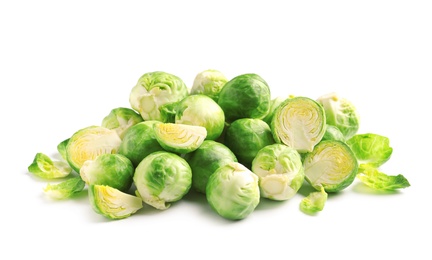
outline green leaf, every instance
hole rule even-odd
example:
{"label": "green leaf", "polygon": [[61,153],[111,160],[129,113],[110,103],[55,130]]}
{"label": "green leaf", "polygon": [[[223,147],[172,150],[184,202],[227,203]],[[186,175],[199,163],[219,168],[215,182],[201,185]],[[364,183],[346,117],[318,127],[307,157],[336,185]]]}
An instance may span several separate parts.
{"label": "green leaf", "polygon": [[305,213],[311,215],[318,213],[316,212],[322,211],[324,207],[328,197],[328,195],[325,191],[323,187],[322,186],[320,191],[312,192],[306,197],[301,200],[300,205],[300,210]]}
{"label": "green leaf", "polygon": [[370,133],[360,134],[355,135],[346,142],[350,147],[354,153],[360,165],[361,164],[368,164],[374,167],[378,167],[380,166],[390,159],[393,150],[389,144],[389,140],[387,137],[376,134]]}
{"label": "green leaf", "polygon": [[374,189],[378,190],[389,191],[393,191],[397,189],[408,188],[410,185],[409,181],[401,174],[395,175],[388,175],[380,171],[376,168],[367,164],[361,164],[358,171],[357,178],[366,185]]}

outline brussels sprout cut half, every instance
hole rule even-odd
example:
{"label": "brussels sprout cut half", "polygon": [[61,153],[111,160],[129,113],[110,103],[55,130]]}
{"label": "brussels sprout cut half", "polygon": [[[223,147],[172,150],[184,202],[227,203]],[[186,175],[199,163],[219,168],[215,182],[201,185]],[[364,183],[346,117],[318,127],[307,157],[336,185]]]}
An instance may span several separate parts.
{"label": "brussels sprout cut half", "polygon": [[244,219],[254,211],[260,200],[260,194],[258,181],[258,177],[252,172],[240,163],[233,162],[219,168],[209,178],[206,188],[206,195],[208,202],[213,210],[214,210],[222,217],[233,220],[237,220]]}
{"label": "brussels sprout cut half", "polygon": [[68,143],[66,148],[67,152],[67,160],[70,166],[78,173],[80,172],[80,169],[84,162],[88,160],[94,160],[98,156],[102,154],[106,154],[117,153],[119,147],[121,143],[121,140],[115,130],[111,130],[104,127],[98,126],[90,126],[77,131],[73,134]]}
{"label": "brussels sprout cut half", "polygon": [[257,154],[252,163],[252,172],[258,175],[261,197],[263,197],[275,200],[288,200],[294,196],[302,185],[304,180],[304,170],[300,154],[294,149],[283,144],[274,144],[263,147]]}
{"label": "brussels sprout cut half", "polygon": [[164,123],[159,123],[154,125],[155,135],[156,139],[163,148],[168,151],[176,153],[188,153],[193,151],[197,149],[203,142],[207,136],[207,132],[205,127],[200,126],[188,125],[184,124]]}
{"label": "brussels sprout cut half", "polygon": [[54,161],[48,156],[42,153],[37,153],[34,158],[32,164],[28,166],[28,171],[33,174],[37,176],[42,178],[49,179],[63,178],[67,176],[72,172],[72,168],[66,162],[60,161]]}
{"label": "brussels sprout cut half", "polygon": [[344,142],[332,140],[325,140],[316,145],[312,152],[306,154],[304,160],[305,175],[306,179],[315,189],[320,190],[322,186],[326,192],[337,192],[346,188],[354,181],[358,168],[358,164],[353,152],[351,150]]}
{"label": "brussels sprout cut half", "polygon": [[271,127],[274,138],[276,142],[285,144],[295,149],[300,153],[311,152],[316,144],[321,141],[326,129],[326,122],[324,109],[315,101],[306,97],[296,97],[292,98],[288,98],[278,106],[272,119]]}
{"label": "brussels sprout cut half", "polygon": [[173,153],[163,151],[159,151],[149,155],[142,160],[136,169],[133,179],[137,189],[136,194],[147,204],[157,209],[163,210],[168,208],[171,202],[179,201],[190,189],[192,181],[192,172],[188,163],[181,157]]}
{"label": "brussels sprout cut half", "polygon": [[137,211],[143,207],[142,200],[138,197],[122,192],[116,189],[109,186],[103,185],[89,185],[89,200],[91,204],[94,211],[99,214],[109,219],[113,219],[113,220],[126,218],[137,212]]}
{"label": "brussels sprout cut half", "polygon": [[157,71],[146,73],[140,77],[136,85],[131,90],[129,101],[132,108],[139,112],[144,120],[155,120],[162,121],[159,107],[165,104],[179,101],[188,95],[188,89],[184,82],[177,76],[161,71]]}

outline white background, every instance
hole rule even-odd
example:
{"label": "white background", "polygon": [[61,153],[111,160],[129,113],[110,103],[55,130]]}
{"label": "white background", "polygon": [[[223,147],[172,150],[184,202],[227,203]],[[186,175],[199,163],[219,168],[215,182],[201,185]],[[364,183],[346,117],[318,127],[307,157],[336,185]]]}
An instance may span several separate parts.
{"label": "white background", "polygon": [[[0,1],[0,110],[2,116],[0,234],[2,242],[0,253],[2,259],[22,259],[29,256],[39,259],[92,259],[186,259],[249,259],[376,259],[407,258],[430,259],[431,207],[431,156],[430,99],[426,92],[432,85],[432,9],[429,1],[363,1],[58,1]],[[118,221],[109,221],[92,211],[85,194],[68,201],[51,201],[41,192],[47,182],[30,176],[27,169],[37,151],[56,157],[56,145],[78,129],[97,124],[115,107],[128,106],[129,92],[143,73],[161,70],[180,76],[190,87],[197,72],[211,68],[220,70],[229,78],[248,72],[259,74],[269,83],[273,96],[295,94],[314,98],[334,91],[356,104],[361,117],[361,133],[371,132],[389,136],[394,153],[382,169],[389,174],[405,174],[412,186],[395,194],[373,193],[356,181],[340,194],[330,196],[324,210],[315,216],[304,215],[297,207],[307,190],[288,201],[279,203],[263,200],[249,217],[241,221],[227,221],[211,211],[204,197],[190,194],[164,212],[145,207],[132,217]]]}

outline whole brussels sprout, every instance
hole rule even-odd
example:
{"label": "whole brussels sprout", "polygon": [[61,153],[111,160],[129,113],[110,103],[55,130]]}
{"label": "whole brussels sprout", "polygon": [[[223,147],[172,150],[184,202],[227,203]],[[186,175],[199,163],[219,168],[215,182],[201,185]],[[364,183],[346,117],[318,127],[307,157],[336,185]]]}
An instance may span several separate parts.
{"label": "whole brussels sprout", "polygon": [[188,95],[188,89],[184,82],[177,76],[161,71],[152,72],[146,73],[140,77],[136,85],[131,90],[129,101],[132,108],[139,112],[144,120],[156,120],[161,121],[162,119],[160,113],[160,107],[165,104],[179,101]]}
{"label": "whole brussels sprout", "polygon": [[115,130],[120,137],[123,138],[124,134],[128,128],[138,123],[143,121],[142,117],[136,112],[132,109],[123,107],[117,107],[119,108],[112,109],[107,116],[103,118],[101,126],[106,128]]}
{"label": "whole brussels sprout", "polygon": [[165,106],[161,110],[162,116],[164,120],[172,123],[181,124],[193,125],[205,127],[207,131],[206,140],[214,140],[218,138],[224,130],[225,122],[225,116],[221,107],[212,99],[205,95],[197,94],[195,95],[188,96],[180,101],[175,103],[171,103]]}
{"label": "whole brussels sprout", "polygon": [[235,121],[227,128],[224,141],[226,146],[235,154],[239,162],[245,166],[250,168],[252,162],[259,150],[263,148],[268,145],[275,143],[269,125],[260,119],[246,118],[242,118]]}
{"label": "whole brussels sprout", "polygon": [[132,162],[126,157],[122,155],[118,154],[101,154],[93,160],[86,160],[80,169],[80,175],[83,180],[89,185],[107,185],[114,188],[124,192],[128,190],[131,186],[133,180],[134,168]]}
{"label": "whole brussels sprout", "polygon": [[190,92],[192,95],[197,94],[203,94],[211,98],[217,102],[218,100],[219,94],[222,88],[228,80],[223,73],[217,70],[212,69],[208,69],[201,72],[197,74],[195,78]]}
{"label": "whole brussels sprout", "polygon": [[133,179],[137,189],[136,194],[147,204],[157,209],[163,210],[168,208],[171,202],[177,201],[187,194],[191,186],[192,180],[192,172],[188,163],[181,157],[173,153],[162,151],[158,151],[149,155],[142,160],[137,167]]}
{"label": "whole brussels sprout", "polygon": [[158,121],[151,120],[138,123],[127,130],[123,137],[122,141],[118,150],[118,153],[123,155],[130,159],[134,166],[137,167],[140,162],[149,154],[156,151],[160,151],[164,150],[160,145],[155,136],[154,124],[161,123]]}
{"label": "whole brussels sprout", "polygon": [[237,159],[233,152],[226,146],[223,144],[215,141],[209,140],[205,140],[198,149],[190,153],[185,154],[184,158],[189,164],[192,170],[192,186],[197,192],[205,193],[206,187],[208,180],[209,176],[213,174],[217,169],[229,163],[233,162],[237,162]]}
{"label": "whole brussels sprout", "polygon": [[332,93],[321,96],[316,101],[322,105],[325,111],[327,124],[336,126],[342,133],[347,140],[356,134],[359,129],[359,125],[360,121],[359,116],[355,107],[350,101],[345,98],[341,98],[335,93]]}
{"label": "whole brussels sprout", "polygon": [[274,200],[287,200],[293,197],[298,192],[304,181],[305,176],[300,154],[294,149],[283,144],[274,144],[270,145],[267,145],[258,152],[252,163],[252,170],[259,178],[259,183],[261,196],[267,198]]}
{"label": "whole brussels sprout", "polygon": [[206,198],[212,209],[216,211],[221,216],[228,219],[235,220],[244,219],[254,211],[260,200],[260,192],[258,182],[258,177],[252,172],[240,163],[233,162],[219,168],[209,177],[206,189]]}
{"label": "whole brussels sprout", "polygon": [[237,76],[226,83],[220,92],[219,95],[218,103],[225,113],[226,121],[229,123],[241,118],[254,118],[261,119],[265,117],[269,111],[271,98],[270,89],[267,83],[259,75],[250,73],[252,74],[244,74]]}
{"label": "whole brussels sprout", "polygon": [[121,143],[121,140],[115,130],[111,130],[107,128],[99,126],[90,126],[79,130],[74,133],[67,143],[66,150],[67,160],[70,165],[78,174],[83,163],[88,160],[93,160],[101,154],[106,154],[117,153],[119,147]]}

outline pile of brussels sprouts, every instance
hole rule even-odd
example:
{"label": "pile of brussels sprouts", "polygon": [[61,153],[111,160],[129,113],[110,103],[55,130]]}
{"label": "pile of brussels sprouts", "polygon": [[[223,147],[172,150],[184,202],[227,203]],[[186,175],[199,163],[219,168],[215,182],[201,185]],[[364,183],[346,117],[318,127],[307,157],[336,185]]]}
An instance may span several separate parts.
{"label": "pile of brussels sprouts", "polygon": [[295,196],[303,184],[307,183],[316,190],[302,199],[299,207],[305,214],[315,214],[323,209],[329,193],[339,192],[351,185],[356,178],[373,189],[390,191],[411,186],[403,175],[387,175],[378,168],[390,158],[392,151],[387,137],[372,133],[358,134],[359,116],[353,104],[348,100],[332,92],[315,99],[303,96],[271,97],[270,89],[265,80],[256,74],[241,74],[229,80],[218,70],[206,70],[198,73],[190,89],[178,76],[160,71],[144,73],[130,92],[130,107],[119,107],[114,109],[102,120],[101,124],[79,129],[71,136],[58,144],[57,149],[63,160],[56,161],[42,153],[37,153],[32,164],[28,168],[29,172],[43,179],[64,179],[56,183],[50,183],[43,189],[47,195],[56,199],[65,199],[87,190],[90,203],[95,212],[111,219],[122,219],[130,216],[142,208],[145,204],[160,210],[168,209],[171,204],[181,199],[192,189],[206,197],[208,204],[216,213],[225,218],[235,220],[243,219],[252,213],[262,199],[281,201],[288,200]]}

